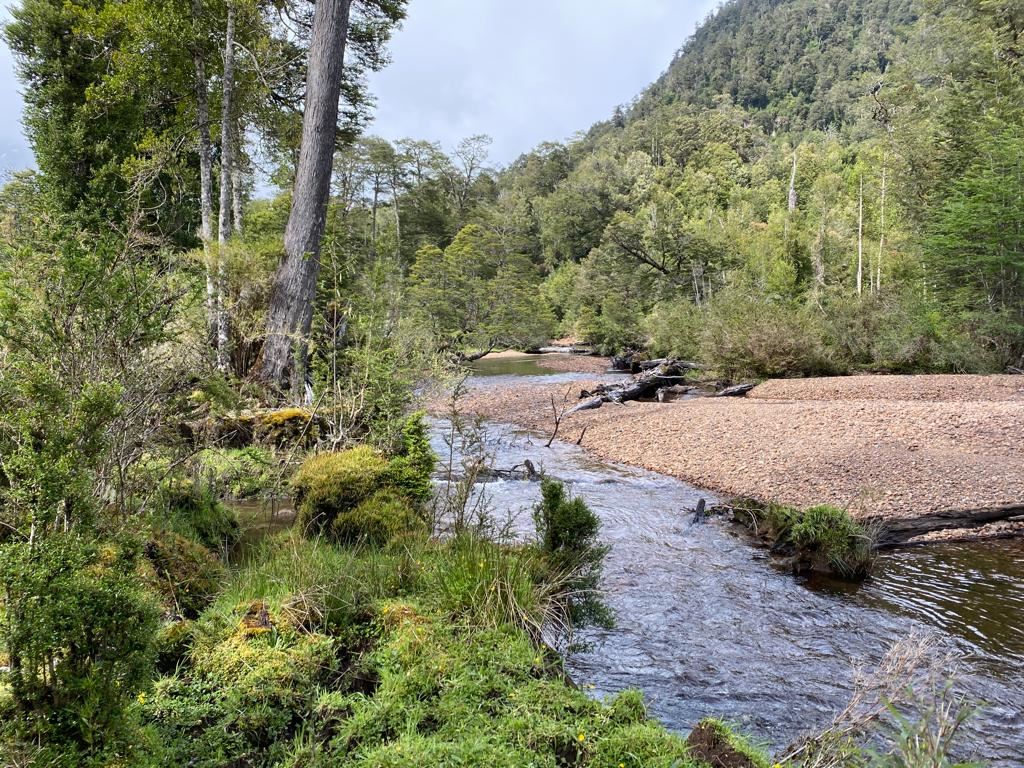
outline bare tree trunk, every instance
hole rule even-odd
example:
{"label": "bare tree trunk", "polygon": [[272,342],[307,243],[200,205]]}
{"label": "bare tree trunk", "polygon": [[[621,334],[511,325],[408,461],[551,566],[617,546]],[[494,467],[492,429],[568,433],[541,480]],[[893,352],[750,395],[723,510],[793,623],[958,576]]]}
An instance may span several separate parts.
{"label": "bare tree trunk", "polygon": [[243,231],[244,193],[240,161],[242,144],[244,137],[244,132],[236,125],[235,132],[235,138],[231,178],[232,202],[232,230],[235,235],[241,235]]}
{"label": "bare tree trunk", "polygon": [[[208,83],[203,56],[198,47],[193,54],[193,61],[195,76],[195,89],[198,135],[199,139],[201,238],[203,244],[206,273],[206,300],[209,337],[211,342],[215,337],[217,323],[215,271],[211,251],[211,244],[213,237],[213,200],[212,141],[210,131],[210,120],[208,96]],[[201,8],[198,1],[194,0],[192,8],[194,21],[198,22],[201,14]]]}
{"label": "bare tree trunk", "polygon": [[860,188],[858,214],[858,253],[856,283],[857,295],[862,296],[863,280],[863,176],[860,177]]}
{"label": "bare tree trunk", "polygon": [[886,212],[887,170],[886,166],[883,161],[881,189],[880,214],[880,234],[878,254],[876,264],[876,269],[875,290],[880,291],[881,286],[882,266],[885,244],[886,221],[885,216]]}
{"label": "bare tree trunk", "polygon": [[269,307],[266,334],[257,376],[267,384],[282,385],[294,341],[307,336],[311,326],[316,285],[320,264],[320,246],[325,226],[331,176],[351,0],[318,0],[315,6],[308,60],[306,95],[300,155],[297,167],[290,214],[285,234],[285,257],[276,274]]}
{"label": "bare tree trunk", "polygon": [[798,198],[795,184],[797,172],[797,157],[796,152],[794,149],[793,158],[792,170],[789,188],[788,201],[788,211],[791,213],[796,210],[798,203]]}
{"label": "bare tree trunk", "polygon": [[233,92],[234,88],[234,41],[236,10],[235,2],[229,0],[227,7],[223,72],[221,126],[221,157],[219,211],[217,303],[217,366],[222,371],[228,370],[228,319],[225,304],[227,243],[231,236],[231,216],[234,144]]}

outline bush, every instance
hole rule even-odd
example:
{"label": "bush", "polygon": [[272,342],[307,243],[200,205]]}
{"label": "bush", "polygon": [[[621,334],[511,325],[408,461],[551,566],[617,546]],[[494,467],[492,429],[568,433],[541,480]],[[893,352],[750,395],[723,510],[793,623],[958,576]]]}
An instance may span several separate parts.
{"label": "bush", "polygon": [[541,485],[541,500],[534,510],[534,520],[541,550],[545,555],[549,570],[547,582],[565,584],[568,618],[575,627],[593,623],[609,627],[613,621],[610,612],[600,599],[598,590],[603,561],[609,549],[597,543],[601,521],[581,498],[569,498],[562,483],[545,478]]}
{"label": "bush", "polygon": [[799,572],[819,572],[853,580],[866,577],[874,561],[874,541],[871,531],[852,519],[846,510],[825,505],[816,506],[803,511],[790,507],[774,504],[762,505],[753,500],[736,501],[735,506],[747,512],[739,521],[748,524],[754,521],[754,528],[783,552],[788,549],[794,556],[794,569]]}
{"label": "bush", "polygon": [[793,542],[811,556],[811,569],[831,571],[844,578],[861,578],[867,575],[874,560],[874,548],[872,538],[864,527],[854,521],[845,510],[825,505],[808,508],[793,526],[789,534]]}
{"label": "bush", "polygon": [[818,322],[811,309],[757,299],[736,291],[724,291],[715,297],[707,309],[700,347],[702,362],[732,377],[743,375],[766,377],[793,375],[814,375],[829,372]]}
{"label": "bush", "polygon": [[259,495],[273,489],[279,484],[280,476],[278,464],[270,450],[261,446],[248,446],[240,449],[224,449],[212,448],[202,451],[198,458],[200,471],[204,477],[212,477],[213,482],[219,490],[236,499],[243,499]]}
{"label": "bush", "polygon": [[416,514],[406,498],[390,490],[383,490],[362,501],[355,508],[340,511],[335,517],[331,525],[332,536],[339,542],[345,544],[353,544],[364,543],[374,545],[384,545],[400,534],[424,528],[423,522]]}
{"label": "bush", "polygon": [[668,357],[693,360],[701,355],[700,342],[702,321],[701,310],[687,299],[657,304],[645,320],[645,326],[649,339],[648,348],[653,358]]}
{"label": "bush", "polygon": [[362,501],[386,486],[388,481],[388,461],[369,446],[361,446],[346,451],[318,454],[305,461],[291,481],[297,510],[297,520],[301,530],[309,535],[317,535],[329,529],[340,512],[351,510]]}
{"label": "bush", "polygon": [[200,544],[171,531],[157,531],[146,545],[145,553],[153,568],[153,586],[169,611],[187,618],[194,618],[214,597],[224,576],[225,569],[219,560],[207,549]]}
{"label": "bush", "polygon": [[187,480],[177,480],[168,483],[162,491],[162,498],[165,514],[157,523],[176,533],[197,542],[214,552],[220,552],[234,544],[238,540],[240,533],[238,523],[232,511],[218,501],[212,489]]}
{"label": "bush", "polygon": [[437,459],[431,447],[423,412],[417,412],[410,416],[403,425],[401,447],[397,455],[390,461],[388,471],[388,483],[410,499],[419,503],[425,503],[430,499],[433,489],[431,479]]}
{"label": "bush", "polygon": [[154,597],[138,584],[138,549],[119,541],[91,542],[75,533],[56,533],[35,542],[6,545],[0,552],[0,585],[3,589],[4,609],[0,631],[11,660],[10,681],[14,699],[40,741],[71,742],[90,749],[99,747],[123,725],[127,706],[151,678],[154,667],[154,644],[159,612]]}

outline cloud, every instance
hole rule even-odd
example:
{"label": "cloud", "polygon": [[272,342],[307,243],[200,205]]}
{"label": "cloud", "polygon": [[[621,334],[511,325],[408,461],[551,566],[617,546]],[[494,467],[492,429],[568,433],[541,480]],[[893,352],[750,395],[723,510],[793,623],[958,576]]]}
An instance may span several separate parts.
{"label": "cloud", "polygon": [[448,148],[465,136],[481,132],[494,136],[493,159],[504,164],[544,140],[562,140],[611,114],[616,105],[627,103],[666,68],[672,57],[717,2],[705,0],[687,3],[670,0],[524,0],[512,3],[505,0],[411,0],[408,18],[391,43],[392,65],[372,77],[371,86],[378,100],[377,118],[370,130],[391,140],[407,136],[440,141]]}

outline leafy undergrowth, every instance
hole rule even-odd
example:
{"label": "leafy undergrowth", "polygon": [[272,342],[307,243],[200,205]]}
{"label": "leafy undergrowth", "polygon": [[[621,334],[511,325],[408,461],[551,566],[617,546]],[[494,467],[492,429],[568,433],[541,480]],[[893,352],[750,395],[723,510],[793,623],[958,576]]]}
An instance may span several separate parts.
{"label": "leafy undergrowth", "polygon": [[697,766],[685,742],[648,718],[641,694],[629,690],[604,703],[590,698],[567,682],[558,655],[533,640],[533,629],[544,621],[550,597],[538,590],[535,554],[467,536],[441,543],[417,536],[406,537],[381,550],[344,548],[288,533],[268,542],[262,555],[233,577],[219,598],[188,629],[190,639],[173,673],[159,679],[138,705],[148,744],[132,765],[426,766]]}

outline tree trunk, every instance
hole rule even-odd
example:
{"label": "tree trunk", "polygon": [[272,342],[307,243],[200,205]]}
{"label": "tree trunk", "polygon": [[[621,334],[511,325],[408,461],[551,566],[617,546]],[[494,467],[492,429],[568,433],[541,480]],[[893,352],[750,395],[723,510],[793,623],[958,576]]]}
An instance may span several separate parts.
{"label": "tree trunk", "polygon": [[798,198],[795,185],[797,172],[797,158],[796,151],[794,150],[791,176],[789,188],[788,201],[788,212],[792,213],[796,210],[798,203]]}
{"label": "tree trunk", "polygon": [[862,296],[863,280],[863,176],[861,176],[860,183],[860,189],[858,211],[858,253],[856,283],[857,296]]}
{"label": "tree trunk", "polygon": [[262,381],[279,386],[283,383],[296,336],[304,338],[310,330],[319,264],[320,242],[324,231],[331,176],[351,0],[319,0],[315,6],[308,60],[306,98],[300,154],[297,166],[291,209],[284,240],[285,257],[275,277],[268,314],[266,336],[257,375]]}
{"label": "tree trunk", "polygon": [[235,3],[229,1],[227,8],[223,72],[221,128],[221,156],[219,212],[217,301],[217,366],[222,371],[228,370],[228,320],[225,304],[226,276],[226,247],[231,235],[231,219],[234,143],[233,93],[234,89],[234,41],[236,10]]}
{"label": "tree trunk", "polygon": [[[193,61],[195,76],[196,117],[199,140],[201,237],[204,251],[204,261],[206,269],[206,298],[208,330],[211,343],[215,338],[217,325],[215,267],[212,260],[211,245],[213,234],[213,189],[212,146],[208,97],[208,83],[203,56],[198,47],[193,54]],[[194,21],[198,23],[202,11],[199,2],[192,2]]]}
{"label": "tree trunk", "polygon": [[244,132],[236,124],[234,136],[235,140],[232,161],[231,181],[232,201],[232,230],[235,235],[241,235],[243,231],[244,191],[242,181],[241,167],[240,162],[242,143],[244,139]]}
{"label": "tree trunk", "polygon": [[880,291],[881,285],[882,269],[882,265],[885,243],[885,228],[886,224],[885,215],[886,196],[887,188],[887,168],[883,162],[881,187],[880,218],[880,228],[879,249],[876,264],[876,268],[875,291]]}

